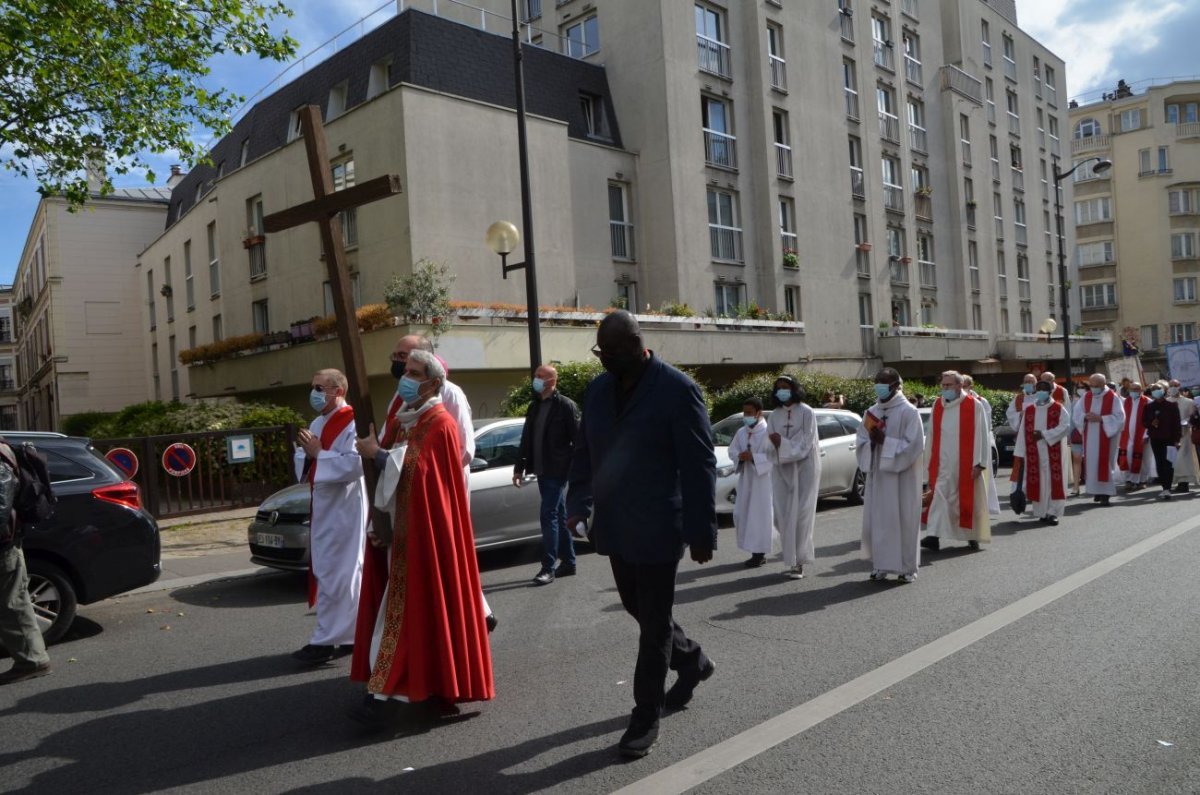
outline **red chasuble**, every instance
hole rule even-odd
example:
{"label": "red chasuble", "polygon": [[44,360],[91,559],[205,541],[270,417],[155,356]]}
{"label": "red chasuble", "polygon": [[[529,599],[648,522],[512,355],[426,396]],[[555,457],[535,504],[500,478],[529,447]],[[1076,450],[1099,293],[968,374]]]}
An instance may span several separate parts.
{"label": "red chasuble", "polygon": [[[320,440],[321,449],[327,451],[331,449],[333,444],[342,433],[354,420],[354,412],[352,407],[347,404],[337,409],[327,419],[322,429]],[[318,591],[318,583],[314,573],[310,554],[308,581],[308,604],[310,608],[316,605]],[[312,492],[315,482],[318,459],[312,459],[308,468],[307,479],[310,486],[310,518],[312,511]]]}
{"label": "red chasuble", "polygon": [[[1106,483],[1110,481],[1110,448],[1111,440],[1102,427],[1099,430],[1099,450],[1098,481]],[[1114,400],[1114,392],[1106,389],[1102,398],[1100,412],[1094,412],[1092,407],[1094,394],[1089,390],[1084,399],[1084,405],[1085,413],[1098,413],[1102,416],[1111,414]],[[1083,434],[1084,454],[1087,455],[1087,443],[1090,434],[1085,431]]]}
{"label": "red chasuble", "polygon": [[[1141,472],[1143,460],[1143,446],[1142,441],[1145,434],[1142,418],[1144,407],[1152,401],[1143,395],[1139,397],[1135,407],[1131,397],[1125,398],[1124,403],[1126,415],[1126,420],[1120,439],[1120,444],[1118,452],[1118,467],[1123,471],[1131,471],[1136,474]],[[1137,441],[1132,457],[1132,463],[1128,459],[1127,449],[1131,434],[1131,428],[1133,436]]]}
{"label": "red chasuble", "polygon": [[[415,703],[437,695],[453,703],[493,699],[494,684],[467,493],[457,425],[442,405],[427,410],[407,434],[408,445],[396,494],[395,543],[387,551],[369,547],[366,556],[351,671],[352,680],[366,682],[371,693],[404,696]],[[373,669],[369,655],[379,611],[384,611],[382,643]],[[387,436],[395,437],[394,424]]]}
{"label": "red chasuble", "polygon": [[[1036,502],[1041,499],[1040,464],[1040,451],[1034,436],[1036,416],[1036,407],[1031,403],[1026,409],[1023,423],[1025,438],[1025,460],[1026,492],[1030,502]],[[1051,479],[1051,500],[1066,500],[1062,476],[1062,459],[1061,444],[1048,444],[1049,467]],[[1056,428],[1061,418],[1061,413],[1064,409],[1062,405],[1052,401],[1047,411],[1047,425]]]}
{"label": "red chasuble", "polygon": [[[970,394],[964,393],[959,409],[958,467],[959,471],[959,526],[963,528],[974,529],[974,480],[973,476],[975,432],[975,400]],[[940,398],[936,400],[932,413],[932,446],[929,465],[929,489],[936,489],[940,460],[941,427],[945,402]],[[924,525],[928,523],[929,504],[923,510],[922,521]]]}

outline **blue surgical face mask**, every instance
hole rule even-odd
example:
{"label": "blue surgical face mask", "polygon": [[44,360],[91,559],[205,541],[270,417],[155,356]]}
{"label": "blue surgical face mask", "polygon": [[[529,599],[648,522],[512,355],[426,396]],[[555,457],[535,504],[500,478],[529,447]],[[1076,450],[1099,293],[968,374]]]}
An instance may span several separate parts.
{"label": "blue surgical face mask", "polygon": [[540,395],[543,391],[545,387],[545,380],[539,377],[532,378],[532,388],[534,392]]}
{"label": "blue surgical face mask", "polygon": [[1160,399],[1165,395],[1164,390],[1160,389],[1156,389],[1151,391],[1151,397],[1155,399],[1155,400]]}
{"label": "blue surgical face mask", "polygon": [[757,424],[758,420],[758,416],[743,416],[743,424],[747,427],[752,427]]}
{"label": "blue surgical face mask", "polygon": [[950,402],[958,398],[960,393],[956,390],[952,389],[943,389],[941,393],[943,398],[946,402]]}
{"label": "blue surgical face mask", "polygon": [[411,404],[419,399],[419,390],[422,383],[406,375],[400,379],[398,386],[397,391],[405,404]]}
{"label": "blue surgical face mask", "polygon": [[1090,389],[1093,395],[1099,396],[1103,394],[1106,388],[1107,387],[1101,386],[1091,386]]}
{"label": "blue surgical face mask", "polygon": [[314,411],[320,413],[326,408],[327,396],[324,392],[313,389],[310,393],[310,404]]}
{"label": "blue surgical face mask", "polygon": [[1022,386],[1023,392],[1027,395],[1033,394],[1035,390],[1035,384],[1025,383]]}
{"label": "blue surgical face mask", "polygon": [[792,390],[780,388],[775,392],[775,396],[781,404],[786,404],[790,402],[792,398]]}
{"label": "blue surgical face mask", "polygon": [[880,402],[888,400],[892,393],[892,384],[884,384],[876,383],[874,386],[874,390]]}
{"label": "blue surgical face mask", "polygon": [[1041,404],[1048,403],[1051,397],[1051,393],[1042,391],[1034,393],[1034,399],[1036,403]]}
{"label": "blue surgical face mask", "polygon": [[1129,395],[1134,400],[1139,400],[1141,396],[1141,390],[1130,390]]}

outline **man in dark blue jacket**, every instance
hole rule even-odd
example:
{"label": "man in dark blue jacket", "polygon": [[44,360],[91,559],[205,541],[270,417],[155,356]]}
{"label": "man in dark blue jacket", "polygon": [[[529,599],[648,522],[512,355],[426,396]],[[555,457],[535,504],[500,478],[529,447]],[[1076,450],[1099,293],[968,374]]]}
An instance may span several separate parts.
{"label": "man in dark blue jacket", "polygon": [[[583,416],[572,462],[568,500],[568,526],[574,529],[595,506],[590,536],[599,554],[608,556],[622,605],[639,622],[640,638],[634,681],[635,706],[629,726],[620,741],[619,752],[628,757],[645,757],[656,740],[663,707],[680,708],[689,702],[697,685],[711,676],[716,666],[672,618],[676,571],[686,545],[697,564],[709,561],[716,546],[715,461],[709,420],[700,390],[690,378],[647,351],[634,316],[618,310],[601,321],[593,351],[607,371],[590,382],[583,399]],[[675,684],[664,694],[668,668],[679,672]]]}

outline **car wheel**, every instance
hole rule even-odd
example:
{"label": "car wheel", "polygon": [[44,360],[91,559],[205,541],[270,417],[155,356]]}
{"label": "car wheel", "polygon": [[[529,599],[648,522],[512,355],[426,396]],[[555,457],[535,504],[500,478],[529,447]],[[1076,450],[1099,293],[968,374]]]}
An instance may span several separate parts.
{"label": "car wheel", "polygon": [[40,560],[34,559],[27,562],[29,577],[28,587],[38,625],[47,644],[55,642],[65,634],[73,622],[77,608],[77,597],[71,581],[61,569],[53,564]]}
{"label": "car wheel", "polygon": [[865,477],[861,470],[856,470],[850,489],[846,494],[847,501],[854,506],[862,503],[865,495]]}

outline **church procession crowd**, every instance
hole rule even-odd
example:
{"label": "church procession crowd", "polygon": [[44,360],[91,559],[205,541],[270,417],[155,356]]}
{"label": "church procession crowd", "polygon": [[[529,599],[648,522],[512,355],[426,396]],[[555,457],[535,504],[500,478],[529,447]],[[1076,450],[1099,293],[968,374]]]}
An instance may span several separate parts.
{"label": "church procession crowd", "polygon": [[[459,704],[492,699],[494,692],[489,634],[499,624],[482,592],[473,541],[468,488],[474,445],[470,405],[427,339],[412,334],[397,341],[390,366],[398,385],[381,431],[357,439],[343,374],[324,369],[313,376],[309,401],[319,416],[298,436],[296,475],[312,487],[310,605],[316,606],[316,626],[309,642],[292,656],[316,666],[349,654],[351,678],[365,684],[364,700],[349,714],[374,730],[395,729],[408,720],[441,721],[461,714]],[[601,322],[593,352],[606,370],[587,387],[581,407],[557,391],[554,367],[538,367],[512,484],[520,488],[535,474],[542,498],[543,558],[534,586],[575,574],[574,540],[587,537],[610,564],[622,605],[639,625],[633,713],[617,750],[634,759],[651,751],[663,713],[684,707],[717,666],[672,617],[677,567],[686,551],[696,564],[710,561],[718,541],[715,502],[716,465],[709,419],[697,384],[646,349],[635,317],[619,310]],[[855,451],[865,485],[861,551],[871,562],[870,580],[916,581],[922,548],[935,552],[943,543],[965,543],[975,549],[991,540],[990,519],[1000,513],[999,489],[991,468],[992,410],[965,374],[943,372],[927,438],[920,414],[896,370],[884,367],[873,380],[876,397],[857,432]],[[1027,376],[1005,412],[1016,435],[1009,505],[1043,523],[1057,526],[1073,489],[1106,506],[1122,483],[1131,491],[1156,481],[1165,499],[1196,481],[1200,416],[1189,393],[1174,382],[1114,385],[1098,373],[1072,397],[1048,374]],[[757,396],[744,401],[743,422],[728,447],[739,478],[734,518],[738,546],[751,555],[744,565],[757,569],[778,549],[786,577],[798,580],[815,560],[813,537],[821,468],[816,418],[797,379],[783,373],[774,381],[770,414]],[[363,467],[379,472],[375,495],[366,494]]]}

